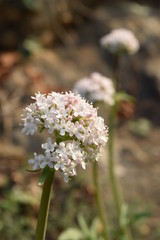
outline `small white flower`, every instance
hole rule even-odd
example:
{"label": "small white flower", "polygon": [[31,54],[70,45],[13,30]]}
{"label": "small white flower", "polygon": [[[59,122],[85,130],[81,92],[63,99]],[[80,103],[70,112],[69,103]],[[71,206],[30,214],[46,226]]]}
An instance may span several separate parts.
{"label": "small white flower", "polygon": [[55,148],[57,144],[55,142],[53,145],[51,138],[48,138],[47,141],[48,142],[41,145],[41,147],[46,150],[44,151],[47,153],[54,152]]}
{"label": "small white flower", "polygon": [[28,162],[29,164],[33,164],[33,170],[35,170],[39,168],[41,163],[42,158],[43,160],[43,155],[37,155],[35,152],[34,155],[34,159],[29,159]]}
{"label": "small white flower", "polygon": [[25,122],[24,123],[24,128],[22,129],[22,133],[25,133],[27,135],[34,135],[35,131],[36,133],[37,128],[37,124],[32,116],[29,118],[28,116],[25,120],[24,118]]}
{"label": "small white flower", "polygon": [[129,54],[133,54],[138,51],[139,47],[139,43],[135,36],[134,35],[131,31],[123,28],[119,28],[121,29],[117,29],[110,31],[112,32],[108,34],[101,38],[100,41],[101,46],[108,49],[111,53],[126,52]]}
{"label": "small white flower", "polygon": [[58,157],[56,157],[55,161],[56,159],[56,164],[54,166],[55,170],[57,170],[62,169],[60,170],[65,171],[66,167],[65,166],[66,164],[64,163],[68,161],[68,157],[64,154],[62,154]]}
{"label": "small white flower", "polygon": [[46,166],[50,166],[48,167],[53,168],[53,164],[55,157],[50,154],[49,152],[45,152],[45,154],[41,160],[40,168],[42,168],[42,169],[46,167]]}
{"label": "small white flower", "polygon": [[36,100],[36,102],[37,108],[40,109],[45,110],[49,106],[51,102],[47,98],[47,102],[46,99],[45,94],[41,94],[39,91],[38,93],[34,95],[37,97],[33,97],[31,98]]}
{"label": "small white flower", "polygon": [[79,80],[75,85],[73,91],[76,92],[80,93],[82,97],[84,97],[90,101],[94,103],[97,102],[103,102],[108,105],[113,105],[114,103],[114,97],[115,91],[114,86],[112,80],[104,76],[99,73],[93,73],[88,77],[86,77]]}

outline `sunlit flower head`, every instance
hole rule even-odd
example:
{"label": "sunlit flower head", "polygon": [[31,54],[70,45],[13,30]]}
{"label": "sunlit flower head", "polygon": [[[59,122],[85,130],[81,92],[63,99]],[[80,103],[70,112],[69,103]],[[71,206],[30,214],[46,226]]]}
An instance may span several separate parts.
{"label": "sunlit flower head", "polygon": [[74,85],[73,91],[76,92],[80,93],[81,96],[84,97],[93,103],[100,102],[104,103],[108,105],[113,105],[114,103],[114,97],[115,91],[114,86],[112,80],[100,74],[95,72],[96,73],[93,73],[88,77],[83,78],[76,82],[75,87]]}
{"label": "sunlit flower head", "polygon": [[68,182],[70,177],[76,175],[76,169],[78,165],[81,165],[84,170],[87,162],[91,161],[98,160],[102,148],[106,143],[108,139],[107,135],[108,131],[103,119],[97,116],[97,109],[90,104],[79,95],[71,92],[61,93],[52,92],[47,95],[39,93],[35,94],[35,97],[31,97],[36,101],[24,109],[23,119],[23,127],[22,132],[28,135],[33,135],[37,132],[48,131],[48,139],[41,146],[45,154],[40,154],[34,153],[34,158],[29,160],[29,164],[33,164],[33,169],[45,168],[47,166],[63,173],[65,182]]}
{"label": "sunlit flower head", "polygon": [[135,36],[134,35],[131,31],[123,28],[119,28],[121,29],[116,29],[111,31],[111,32],[100,39],[100,42],[101,46],[107,49],[112,53],[126,52],[129,54],[133,54],[138,51],[139,47],[139,43]]}

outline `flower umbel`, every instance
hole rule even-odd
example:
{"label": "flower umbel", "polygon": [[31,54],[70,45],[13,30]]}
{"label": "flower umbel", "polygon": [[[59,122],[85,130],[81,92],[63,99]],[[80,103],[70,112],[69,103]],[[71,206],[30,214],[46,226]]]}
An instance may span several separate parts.
{"label": "flower umbel", "polygon": [[29,164],[33,164],[33,169],[43,168],[48,166],[63,173],[65,182],[68,182],[70,176],[76,175],[76,169],[78,165],[81,165],[84,170],[88,161],[98,160],[99,154],[103,146],[104,146],[108,139],[107,135],[108,131],[103,119],[97,116],[97,109],[95,108],[79,95],[71,92],[61,93],[52,92],[48,95],[42,94],[38,92],[32,99],[36,101],[25,108],[22,120],[24,120],[22,132],[28,135],[32,135],[37,132],[41,132],[47,129],[49,136],[46,143],[43,143],[41,146],[44,151],[44,154],[37,155],[35,152],[34,158],[29,160]]}
{"label": "flower umbel", "polygon": [[129,54],[133,54],[138,51],[139,47],[139,43],[135,36],[134,35],[131,31],[123,28],[119,28],[121,29],[117,29],[110,31],[112,32],[106,35],[100,39],[100,43],[102,46],[103,47],[107,49],[112,53],[126,52]]}
{"label": "flower umbel", "polygon": [[95,72],[96,73],[93,73],[88,77],[83,78],[78,81],[77,82],[74,87],[73,91],[76,92],[80,93],[81,96],[86,98],[90,101],[94,103],[97,102],[102,102],[108,105],[113,105],[114,103],[114,97],[115,91],[114,86],[112,80],[100,74]]}

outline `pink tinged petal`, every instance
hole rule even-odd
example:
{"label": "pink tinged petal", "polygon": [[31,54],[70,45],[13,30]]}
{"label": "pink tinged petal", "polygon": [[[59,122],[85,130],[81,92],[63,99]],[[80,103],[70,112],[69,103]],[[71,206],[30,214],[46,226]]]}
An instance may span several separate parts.
{"label": "pink tinged petal", "polygon": [[76,132],[75,135],[78,139],[81,139],[82,137],[82,135],[78,132]]}
{"label": "pink tinged petal", "polygon": [[72,121],[72,116],[69,116],[68,119],[68,121]]}
{"label": "pink tinged petal", "polygon": [[40,124],[41,122],[39,118],[35,118],[35,120],[36,124]]}
{"label": "pink tinged petal", "polygon": [[65,161],[66,165],[70,165],[71,161],[72,160],[68,159]]}

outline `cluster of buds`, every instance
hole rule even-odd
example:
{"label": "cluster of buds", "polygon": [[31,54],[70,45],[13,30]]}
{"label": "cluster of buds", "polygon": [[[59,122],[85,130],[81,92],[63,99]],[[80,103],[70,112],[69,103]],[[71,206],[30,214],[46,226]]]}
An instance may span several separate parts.
{"label": "cluster of buds", "polygon": [[101,102],[111,106],[112,105],[114,104],[114,99],[115,91],[114,87],[113,82],[112,80],[104,76],[99,73],[93,73],[88,77],[83,78],[76,82],[76,83],[73,90],[74,92],[78,92],[82,97],[84,97],[90,101],[94,103],[93,104],[97,102]]}
{"label": "cluster of buds", "polygon": [[139,48],[139,43],[135,36],[134,35],[131,31],[126,29],[120,28],[121,29],[112,30],[111,33],[108,34],[101,38],[100,41],[101,46],[105,48],[109,51],[114,54],[121,52],[126,52],[129,54],[134,54]]}
{"label": "cluster of buds", "polygon": [[95,108],[79,95],[71,92],[61,93],[52,92],[47,95],[39,93],[35,94],[35,97],[31,97],[36,101],[24,109],[24,112],[22,120],[24,120],[22,132],[28,135],[33,135],[37,132],[41,132],[47,129],[48,133],[48,138],[45,144],[44,142],[41,146],[45,153],[41,154],[34,153],[34,158],[29,160],[28,162],[33,165],[33,170],[42,169],[47,166],[56,170],[57,170],[64,175],[64,181],[67,183],[70,177],[76,175],[76,169],[78,165],[81,165],[84,170],[88,161],[98,160],[101,150],[107,141],[108,140],[107,133],[108,131],[103,119],[97,116],[97,109]]}

